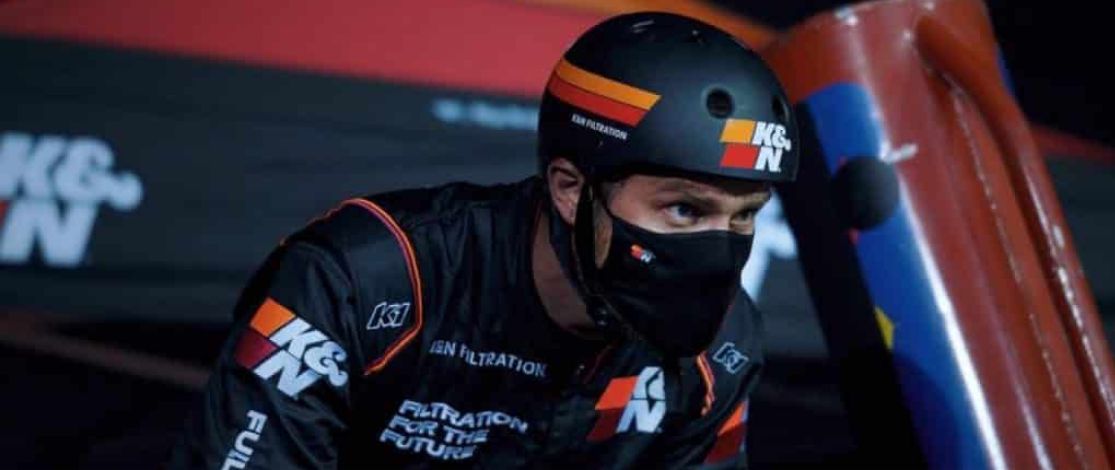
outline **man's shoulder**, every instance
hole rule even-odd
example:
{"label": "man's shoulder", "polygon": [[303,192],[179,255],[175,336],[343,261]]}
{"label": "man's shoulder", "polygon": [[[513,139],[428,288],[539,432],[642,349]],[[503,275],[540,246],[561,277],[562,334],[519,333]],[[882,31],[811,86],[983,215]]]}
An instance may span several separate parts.
{"label": "man's shoulder", "polygon": [[393,242],[408,243],[422,242],[427,240],[412,240],[429,227],[449,228],[479,217],[497,217],[523,203],[539,185],[535,177],[512,184],[485,185],[457,182],[432,187],[408,189],[373,194],[345,200],[294,234],[290,239],[316,242],[348,254],[358,253],[367,250],[378,250],[385,243]]}
{"label": "man's shoulder", "polygon": [[531,197],[540,185],[538,178],[529,178],[519,182],[508,184],[482,185],[460,182],[446,184],[434,187],[402,190],[365,196],[363,199],[377,205],[396,219],[404,230],[414,230],[433,222],[450,223],[478,213],[491,214],[493,210],[507,209],[511,210]]}
{"label": "man's shoulder", "polygon": [[[515,184],[490,186],[456,183],[428,188],[402,190],[349,199],[316,219],[287,239],[285,245],[313,245],[319,253],[326,252],[348,277],[353,289],[352,301],[357,306],[355,317],[340,320],[352,325],[359,331],[360,357],[364,359],[366,373],[380,371],[412,342],[425,323],[437,318],[440,309],[434,308],[444,299],[440,293],[443,280],[459,267],[440,269],[454,264],[442,262],[444,257],[457,255],[464,243],[474,243],[485,222],[481,218],[504,218],[513,211],[507,207],[523,207],[524,199],[532,194],[531,179]],[[488,224],[487,230],[500,230]],[[508,226],[514,221],[502,221]]]}

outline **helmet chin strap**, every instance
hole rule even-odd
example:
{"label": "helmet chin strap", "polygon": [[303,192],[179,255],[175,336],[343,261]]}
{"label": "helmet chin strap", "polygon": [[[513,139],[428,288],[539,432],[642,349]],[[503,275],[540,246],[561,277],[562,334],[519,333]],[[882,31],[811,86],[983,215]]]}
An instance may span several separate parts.
{"label": "helmet chin strap", "polygon": [[574,228],[574,248],[573,253],[576,260],[580,277],[580,290],[588,314],[598,329],[608,335],[633,340],[645,341],[625,320],[607,300],[603,293],[599,279],[599,269],[596,265],[596,232],[594,212],[595,208],[595,195],[599,193],[596,183],[590,178],[583,184],[578,202]]}
{"label": "helmet chin strap", "polygon": [[602,295],[598,278],[599,273],[595,263],[596,253],[594,216],[594,185],[586,181],[582,187],[578,201],[573,228],[566,223],[552,203],[550,205],[550,243],[556,254],[560,265],[565,275],[577,290],[585,304],[589,316],[596,328],[608,333],[620,331],[617,317]]}
{"label": "helmet chin strap", "polygon": [[593,184],[586,180],[582,187],[578,201],[573,230],[574,239],[573,254],[577,264],[582,296],[586,306],[588,314],[597,327],[606,331],[616,330],[615,316],[602,295],[598,278],[599,273],[595,263],[596,257],[596,250]]}

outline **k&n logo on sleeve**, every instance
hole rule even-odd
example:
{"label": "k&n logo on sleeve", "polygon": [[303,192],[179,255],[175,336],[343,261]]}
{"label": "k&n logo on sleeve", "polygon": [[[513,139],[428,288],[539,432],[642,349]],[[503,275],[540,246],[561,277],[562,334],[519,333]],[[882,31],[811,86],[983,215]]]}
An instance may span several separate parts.
{"label": "k&n logo on sleeve", "polygon": [[283,393],[297,399],[298,393],[325,377],[332,386],[339,387],[347,383],[348,375],[344,366],[347,355],[343,348],[273,299],[268,298],[255,313],[250,323],[250,327],[241,338],[235,353],[236,362],[255,373],[260,378],[269,381],[278,374],[277,388]]}

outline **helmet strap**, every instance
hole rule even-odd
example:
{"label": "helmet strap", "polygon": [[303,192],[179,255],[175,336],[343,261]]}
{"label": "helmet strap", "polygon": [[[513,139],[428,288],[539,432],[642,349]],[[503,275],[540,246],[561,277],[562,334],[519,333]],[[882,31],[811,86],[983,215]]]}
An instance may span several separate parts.
{"label": "helmet strap", "polygon": [[599,270],[596,266],[595,215],[595,194],[600,194],[599,187],[590,180],[582,186],[573,227],[566,223],[557,210],[554,204],[549,204],[550,216],[550,244],[554,250],[564,274],[578,292],[586,306],[586,311],[595,326],[606,335],[616,338],[626,338],[632,340],[640,340],[639,336],[615,310],[602,294],[603,290],[599,281]]}
{"label": "helmet strap", "polygon": [[572,227],[564,220],[554,204],[551,201],[548,205],[549,216],[548,220],[549,232],[549,242],[558,260],[561,269],[564,275],[583,298],[584,294],[576,264],[573,246],[573,238]]}
{"label": "helmet strap", "polygon": [[589,316],[597,327],[607,333],[621,333],[625,330],[622,319],[616,314],[603,295],[599,280],[599,269],[596,265],[595,195],[597,186],[590,177],[583,185],[578,202],[573,231],[574,248],[573,253],[579,269],[581,293]]}

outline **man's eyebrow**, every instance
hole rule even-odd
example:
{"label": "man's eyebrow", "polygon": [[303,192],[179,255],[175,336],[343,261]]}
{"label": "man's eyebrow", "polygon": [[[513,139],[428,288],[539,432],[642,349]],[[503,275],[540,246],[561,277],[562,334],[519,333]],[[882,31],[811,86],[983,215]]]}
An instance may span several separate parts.
{"label": "man's eyebrow", "polygon": [[756,208],[761,207],[771,200],[773,197],[773,191],[768,190],[760,194],[756,193],[755,195],[747,197],[746,207],[751,208]]}
{"label": "man's eyebrow", "polygon": [[[723,202],[724,198],[737,198],[731,192],[718,187],[698,184],[688,180],[679,178],[669,178],[659,183],[659,190],[680,193],[696,201],[709,205],[716,206]],[[773,191],[768,187],[765,191],[752,193],[741,197],[745,200],[744,208],[748,210],[760,208],[773,197]]]}
{"label": "man's eyebrow", "polygon": [[695,196],[708,196],[720,192],[707,186],[700,185],[684,179],[674,178],[670,178],[661,182],[660,189],[670,191],[683,192]]}
{"label": "man's eyebrow", "polygon": [[666,192],[678,193],[690,201],[706,209],[712,210],[720,205],[721,201],[716,197],[719,191],[697,185],[685,180],[668,180],[661,183],[660,190]]}

